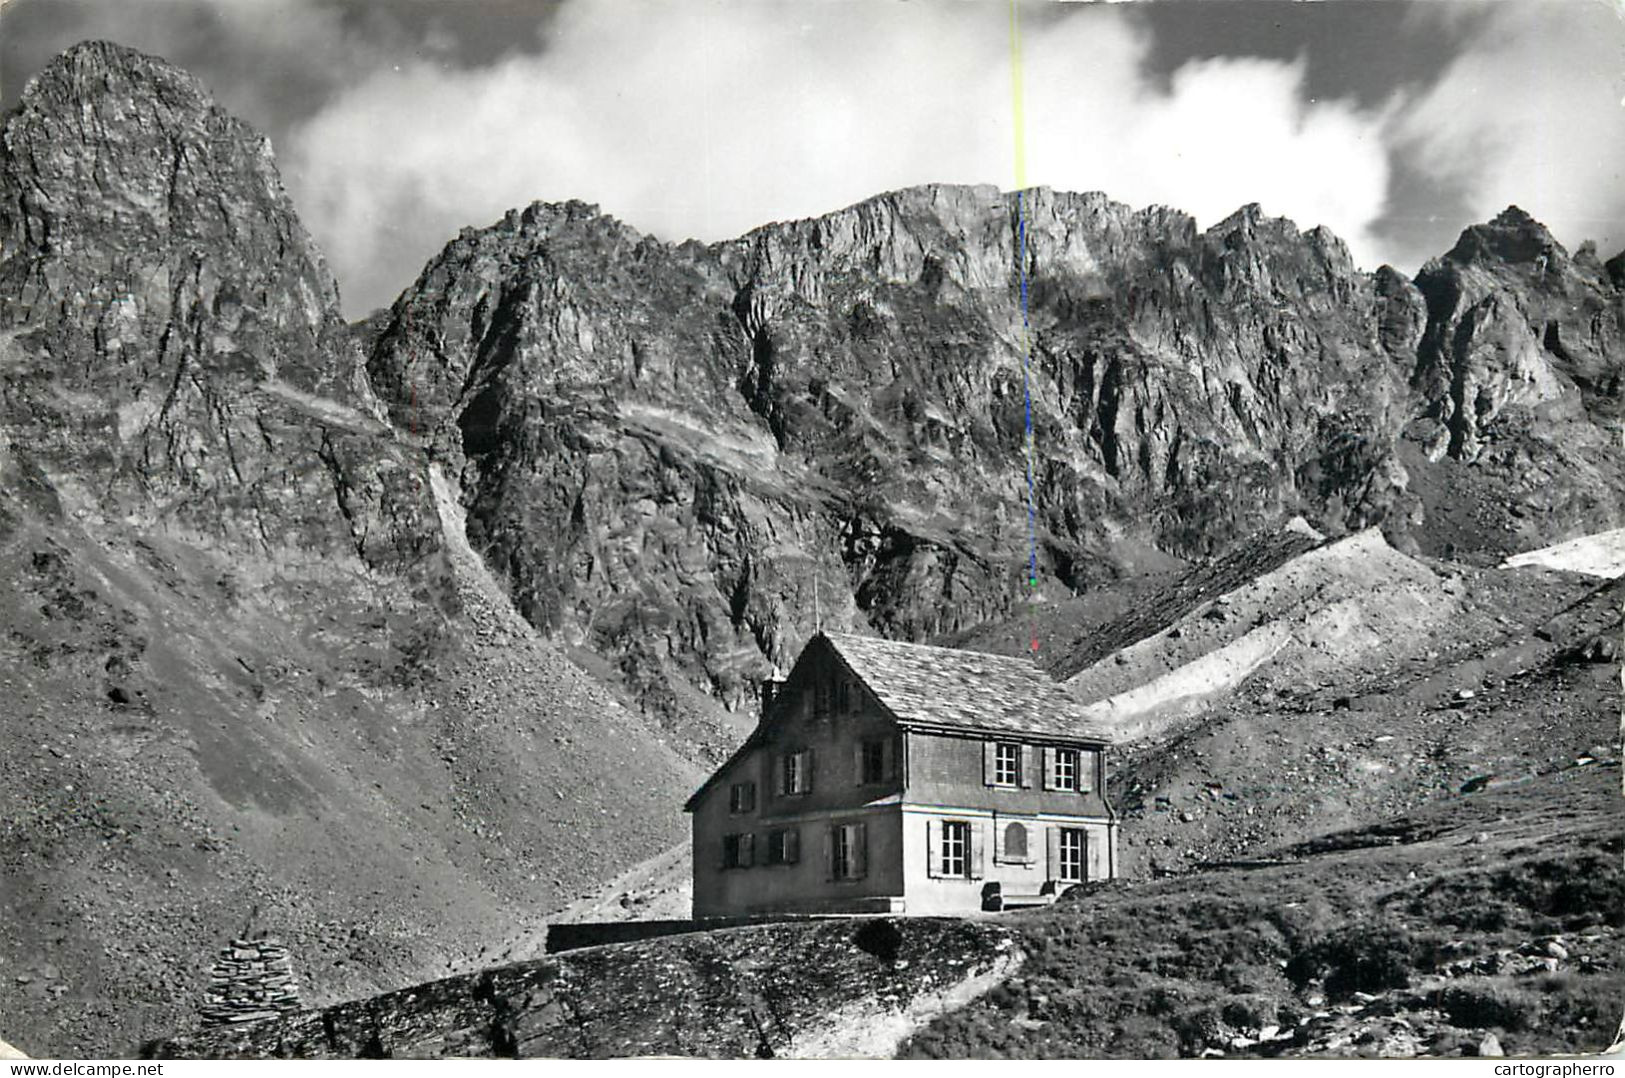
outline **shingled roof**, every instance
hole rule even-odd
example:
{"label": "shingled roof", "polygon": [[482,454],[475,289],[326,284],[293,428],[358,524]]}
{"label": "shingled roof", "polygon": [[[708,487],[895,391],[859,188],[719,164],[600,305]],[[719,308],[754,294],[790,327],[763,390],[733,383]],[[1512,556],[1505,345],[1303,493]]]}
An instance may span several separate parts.
{"label": "shingled roof", "polygon": [[1107,741],[1111,738],[1103,728],[1080,719],[1081,704],[1030,660],[839,633],[822,634],[851,669],[902,724],[997,731]]}

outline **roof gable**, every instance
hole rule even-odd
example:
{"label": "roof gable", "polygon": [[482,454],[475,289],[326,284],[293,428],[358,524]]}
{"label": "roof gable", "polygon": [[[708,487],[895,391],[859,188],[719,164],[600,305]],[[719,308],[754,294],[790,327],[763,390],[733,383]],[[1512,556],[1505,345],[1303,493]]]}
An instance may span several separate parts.
{"label": "roof gable", "polygon": [[878,638],[828,633],[821,635],[900,723],[925,726],[997,731],[1103,742],[1111,740],[1107,731],[1079,717],[1082,707],[1064,688],[1028,659],[891,641]]}
{"label": "roof gable", "polygon": [[798,692],[803,691],[817,649],[827,647],[901,725],[1007,733],[1107,744],[1111,735],[1079,717],[1083,707],[1061,686],[1028,659],[819,631],[803,648],[775,701],[749,736],[685,803],[685,811],[694,812],[704,794],[781,723]]}

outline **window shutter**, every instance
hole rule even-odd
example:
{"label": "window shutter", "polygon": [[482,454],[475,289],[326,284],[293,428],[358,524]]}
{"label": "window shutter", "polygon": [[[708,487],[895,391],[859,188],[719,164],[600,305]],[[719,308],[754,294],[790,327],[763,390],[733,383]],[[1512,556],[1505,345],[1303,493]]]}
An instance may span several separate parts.
{"label": "window shutter", "polygon": [[983,745],[984,785],[991,786],[995,784],[996,770],[997,743],[992,741],[984,741]]}
{"label": "window shutter", "polygon": [[1055,764],[1056,750],[1049,745],[1042,748],[1042,789],[1051,790],[1055,789]]}
{"label": "window shutter", "polygon": [[1078,757],[1078,789],[1080,793],[1088,793],[1094,791],[1099,754],[1093,750],[1080,750]]}
{"label": "window shutter", "polygon": [[942,820],[930,818],[926,820],[927,834],[927,877],[939,878],[943,875],[942,868]]}
{"label": "window shutter", "polygon": [[774,788],[776,795],[781,797],[790,792],[787,786],[785,761],[783,756],[775,756],[771,758],[775,761],[774,772]]}
{"label": "window shutter", "polygon": [[740,867],[751,867],[754,863],[754,833],[744,833],[739,836],[740,852]]}
{"label": "window shutter", "polygon": [[811,749],[802,750],[801,787],[800,792],[805,793],[813,792],[813,754]]}
{"label": "window shutter", "polygon": [[823,830],[823,857],[826,881],[833,881],[835,877],[834,851],[834,840],[835,826],[826,826]]}
{"label": "window shutter", "polygon": [[995,864],[1004,861],[1006,857],[1006,853],[1004,840],[1005,836],[1005,826],[996,814],[992,821],[993,832],[994,858]]}
{"label": "window shutter", "polygon": [[1061,829],[1057,826],[1050,826],[1047,830],[1047,865],[1046,874],[1048,879],[1055,880],[1060,879],[1060,835]]}
{"label": "window shutter", "polygon": [[852,759],[853,765],[853,783],[860,786],[864,784],[864,772],[863,768],[864,754],[864,743],[861,739],[854,742]]}
{"label": "window shutter", "polygon": [[972,820],[968,825],[970,844],[968,863],[969,869],[969,878],[974,879],[981,879],[985,874],[984,862],[985,858],[985,829],[980,820]]}
{"label": "window shutter", "polygon": [[797,863],[799,859],[799,829],[790,829],[782,832],[783,846],[783,862],[787,864]]}
{"label": "window shutter", "polygon": [[862,878],[866,876],[867,866],[866,823],[858,823],[851,826],[850,845],[853,871],[852,878]]}
{"label": "window shutter", "polygon": [[1033,785],[1034,773],[1033,746],[1024,744],[1020,748],[1020,757],[1018,777],[1018,782],[1021,788],[1029,788]]}

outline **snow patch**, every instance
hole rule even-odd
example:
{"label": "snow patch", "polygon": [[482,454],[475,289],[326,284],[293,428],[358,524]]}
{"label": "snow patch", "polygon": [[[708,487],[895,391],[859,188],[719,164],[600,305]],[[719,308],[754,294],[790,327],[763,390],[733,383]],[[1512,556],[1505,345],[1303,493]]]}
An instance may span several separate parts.
{"label": "snow patch", "polygon": [[1543,548],[1511,556],[1501,564],[1500,568],[1536,567],[1569,571],[1609,579],[1625,576],[1625,529],[1617,529],[1584,536]]}

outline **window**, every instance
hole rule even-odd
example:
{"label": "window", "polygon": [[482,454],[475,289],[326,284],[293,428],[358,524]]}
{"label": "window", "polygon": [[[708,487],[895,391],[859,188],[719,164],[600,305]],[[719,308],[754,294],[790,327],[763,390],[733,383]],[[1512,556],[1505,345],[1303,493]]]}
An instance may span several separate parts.
{"label": "window", "polygon": [[755,808],[755,784],[750,782],[732,784],[730,795],[730,814],[743,814],[753,812]]}
{"label": "window", "polygon": [[941,871],[943,876],[962,877],[969,875],[970,824],[964,821],[946,821],[942,824],[941,837]]}
{"label": "window", "polygon": [[1024,861],[1028,856],[1028,833],[1026,827],[1018,822],[1012,822],[1004,829],[1003,846],[1003,859],[1009,861]]}
{"label": "window", "polygon": [[866,873],[866,826],[861,823],[838,825],[831,828],[831,874],[834,879],[847,880],[862,878]]}
{"label": "window", "polygon": [[836,707],[838,712],[844,714],[852,711],[852,697],[850,683],[843,678],[836,683]]}
{"label": "window", "polygon": [[1067,791],[1076,791],[1078,787],[1079,755],[1076,749],[1059,748],[1054,750],[1053,763],[1053,773],[1051,785],[1053,789]]}
{"label": "window", "polygon": [[867,740],[861,743],[860,756],[860,784],[878,784],[885,780],[885,742],[881,740]]}
{"label": "window", "polygon": [[769,834],[768,853],[768,864],[784,865],[797,863],[799,859],[799,831],[792,829],[774,831]]}
{"label": "window", "polygon": [[781,758],[779,793],[785,795],[797,795],[806,794],[811,791],[811,750],[801,750],[784,754]]}
{"label": "window", "polygon": [[749,833],[736,833],[723,835],[723,853],[722,862],[724,868],[741,868],[750,867],[754,862],[754,835]]}
{"label": "window", "polygon": [[995,747],[994,772],[993,780],[995,785],[1006,786],[1018,786],[1020,770],[1020,745],[1012,743],[998,743]]}
{"label": "window", "polygon": [[1082,829],[1072,828],[1063,828],[1059,831],[1057,878],[1064,882],[1082,882],[1084,878],[1085,852],[1085,833]]}

